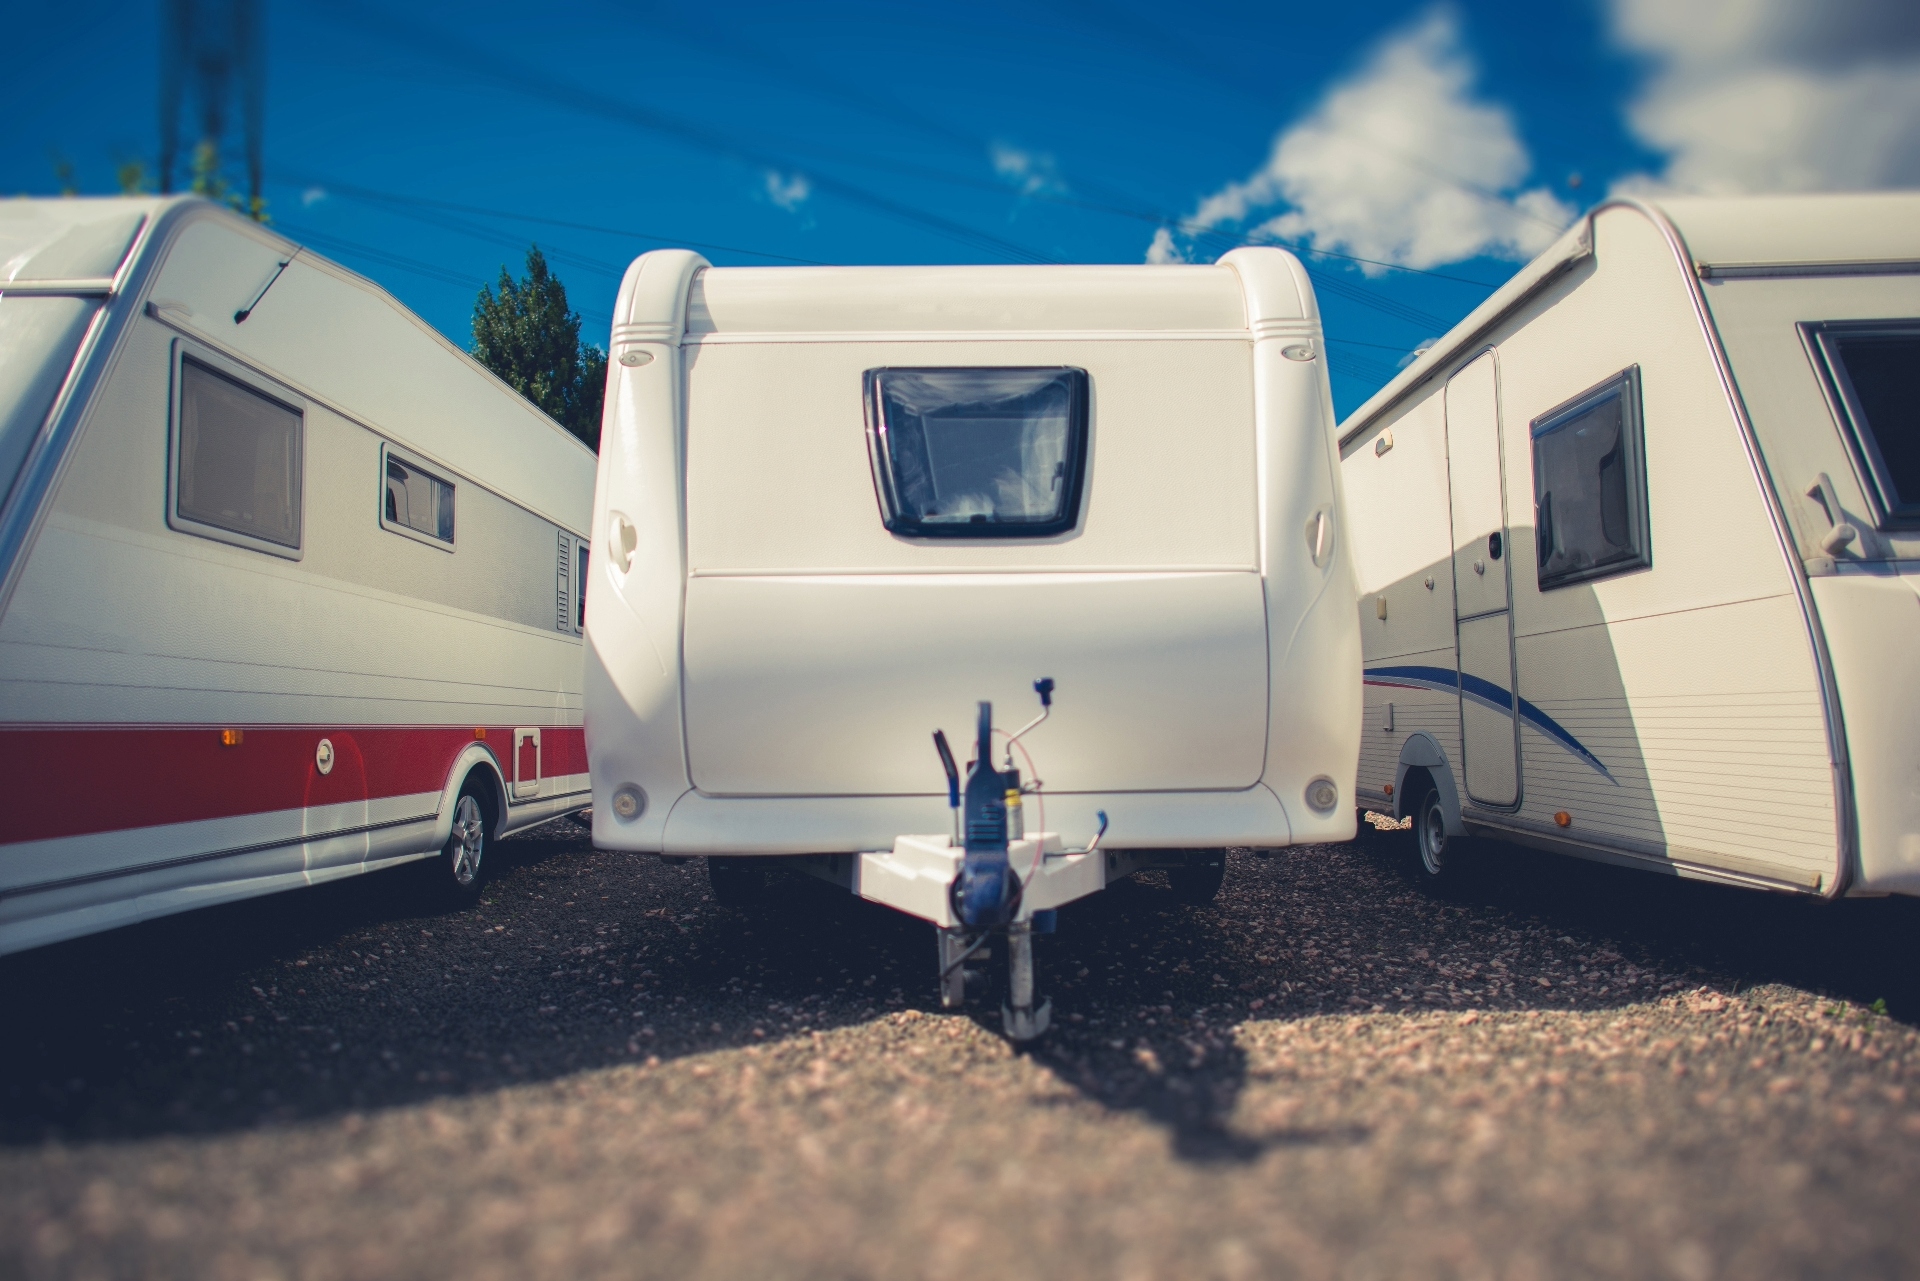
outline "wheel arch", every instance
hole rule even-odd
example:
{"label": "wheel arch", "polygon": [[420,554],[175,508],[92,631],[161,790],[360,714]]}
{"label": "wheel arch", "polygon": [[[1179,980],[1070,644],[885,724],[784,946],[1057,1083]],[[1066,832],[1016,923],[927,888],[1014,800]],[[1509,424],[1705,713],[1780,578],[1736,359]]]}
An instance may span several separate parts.
{"label": "wheel arch", "polygon": [[444,845],[450,839],[454,805],[466,781],[477,769],[490,795],[492,810],[489,826],[489,839],[496,839],[507,814],[505,799],[507,794],[504,776],[497,759],[488,747],[477,741],[468,745],[458,754],[449,770],[438,805],[434,839],[436,848]]}
{"label": "wheel arch", "polygon": [[1399,820],[1412,816],[1412,808],[1419,798],[1410,796],[1405,782],[1410,774],[1423,773],[1430,778],[1439,794],[1447,833],[1451,836],[1464,835],[1459,794],[1450,764],[1440,744],[1429,733],[1417,732],[1409,735],[1402,747],[1396,770],[1394,793],[1394,817]]}

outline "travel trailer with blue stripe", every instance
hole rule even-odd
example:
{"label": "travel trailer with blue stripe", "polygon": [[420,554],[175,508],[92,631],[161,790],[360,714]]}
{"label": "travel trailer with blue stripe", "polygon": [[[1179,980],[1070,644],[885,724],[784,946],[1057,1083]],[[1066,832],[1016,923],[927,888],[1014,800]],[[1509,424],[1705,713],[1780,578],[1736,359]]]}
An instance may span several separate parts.
{"label": "travel trailer with blue stripe", "polygon": [[1458,864],[1460,836],[1481,836],[1689,877],[1832,897],[1920,891],[1920,457],[1920,195],[1887,194],[1610,201],[1595,210],[1351,416],[1341,427],[1342,478],[1360,601],[1365,703],[1358,804],[1411,823],[1424,878]]}

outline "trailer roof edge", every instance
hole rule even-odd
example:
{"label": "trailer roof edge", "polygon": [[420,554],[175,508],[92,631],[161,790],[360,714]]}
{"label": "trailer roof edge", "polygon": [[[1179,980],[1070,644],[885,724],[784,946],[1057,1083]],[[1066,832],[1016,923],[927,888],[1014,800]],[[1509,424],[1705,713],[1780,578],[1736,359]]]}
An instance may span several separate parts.
{"label": "trailer roof edge", "polygon": [[1337,446],[1343,450],[1378,418],[1430,379],[1462,350],[1504,321],[1515,310],[1567,270],[1590,257],[1593,251],[1592,221],[1600,211],[1626,203],[1611,200],[1584,214],[1553,246],[1525,266],[1343,421],[1337,430]]}

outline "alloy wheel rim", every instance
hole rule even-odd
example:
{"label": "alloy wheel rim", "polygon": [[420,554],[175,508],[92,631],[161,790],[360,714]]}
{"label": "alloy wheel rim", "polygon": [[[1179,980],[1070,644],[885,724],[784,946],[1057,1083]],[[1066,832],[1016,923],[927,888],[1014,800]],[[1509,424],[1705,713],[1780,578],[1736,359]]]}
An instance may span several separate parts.
{"label": "alloy wheel rim", "polygon": [[452,870],[455,880],[462,886],[470,886],[478,875],[484,852],[484,822],[477,802],[470,796],[462,796],[457,804],[453,828],[454,851]]}

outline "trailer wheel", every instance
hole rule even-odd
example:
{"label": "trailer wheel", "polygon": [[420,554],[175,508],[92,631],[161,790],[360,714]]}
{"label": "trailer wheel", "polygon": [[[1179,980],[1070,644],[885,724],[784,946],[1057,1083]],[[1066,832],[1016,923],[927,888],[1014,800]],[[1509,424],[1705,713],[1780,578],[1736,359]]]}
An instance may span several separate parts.
{"label": "trailer wheel", "polygon": [[443,894],[459,904],[470,903],[478,899],[488,870],[486,856],[492,846],[488,819],[489,799],[485,784],[476,772],[465,780],[455,805],[449,838],[436,864],[440,870],[439,882]]}
{"label": "trailer wheel", "polygon": [[1459,842],[1449,836],[1446,830],[1445,813],[1437,787],[1428,786],[1413,814],[1413,832],[1417,854],[1416,875],[1422,885],[1431,886],[1452,882],[1458,875]]}
{"label": "trailer wheel", "polygon": [[750,857],[708,857],[707,867],[711,890],[715,902],[725,906],[744,906],[758,901],[763,897],[766,883],[766,870],[762,859]]}
{"label": "trailer wheel", "polygon": [[1192,852],[1182,866],[1167,870],[1168,881],[1175,897],[1182,902],[1195,905],[1206,905],[1214,900],[1223,884],[1226,852],[1223,848]]}

